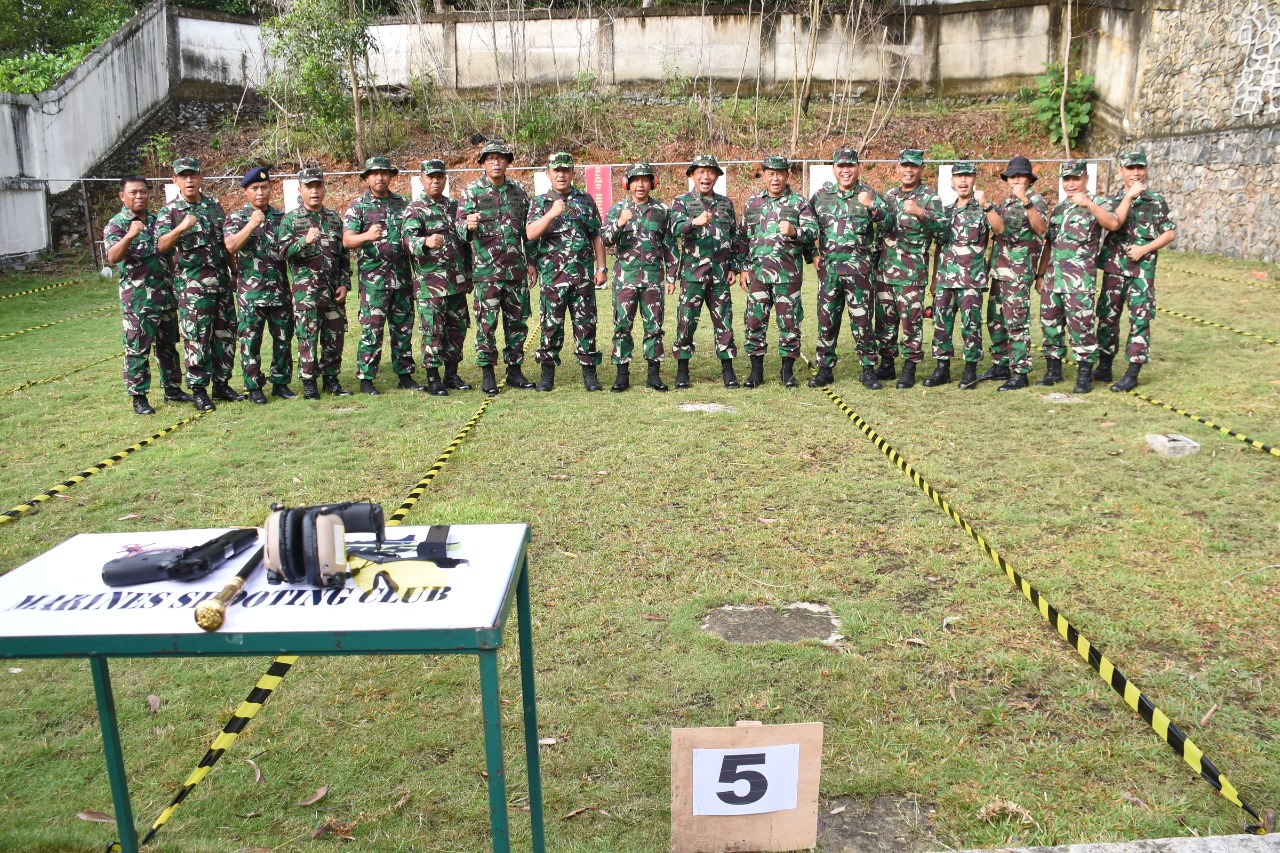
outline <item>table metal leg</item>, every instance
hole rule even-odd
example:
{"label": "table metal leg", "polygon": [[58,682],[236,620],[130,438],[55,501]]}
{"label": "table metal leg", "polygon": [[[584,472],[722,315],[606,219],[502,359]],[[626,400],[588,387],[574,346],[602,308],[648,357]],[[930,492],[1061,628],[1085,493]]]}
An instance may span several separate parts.
{"label": "table metal leg", "polygon": [[488,786],[490,819],[494,853],[508,853],[510,845],[505,772],[501,733],[501,709],[498,679],[497,650],[487,650],[478,653],[481,682],[483,720]]}
{"label": "table metal leg", "polygon": [[133,818],[127,784],[127,779],[119,734],[107,661],[105,657],[95,656],[89,658],[93,678],[104,753],[112,794],[121,853],[138,853],[138,840]]}
{"label": "table metal leg", "polygon": [[522,698],[523,704],[529,800],[533,849],[534,853],[545,853],[545,843],[543,807],[535,691],[530,597],[527,560],[521,571],[517,589],[517,607]]}

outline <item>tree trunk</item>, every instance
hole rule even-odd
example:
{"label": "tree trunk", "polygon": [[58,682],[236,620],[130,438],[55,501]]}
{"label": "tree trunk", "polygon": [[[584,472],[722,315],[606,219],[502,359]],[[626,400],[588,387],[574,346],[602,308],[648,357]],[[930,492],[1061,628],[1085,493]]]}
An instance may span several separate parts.
{"label": "tree trunk", "polygon": [[[364,148],[363,120],[359,92],[359,84],[354,53],[348,52],[348,68],[350,80],[355,133],[355,151],[357,166],[362,167],[366,159]],[[355,18],[355,0],[349,0],[348,4],[350,17]]]}
{"label": "tree trunk", "polygon": [[1065,43],[1062,67],[1063,76],[1059,110],[1060,123],[1065,157],[1071,159],[1071,141],[1066,116],[1066,104],[1069,80],[1072,32],[1072,5],[1071,0],[1066,0],[1065,11]]}

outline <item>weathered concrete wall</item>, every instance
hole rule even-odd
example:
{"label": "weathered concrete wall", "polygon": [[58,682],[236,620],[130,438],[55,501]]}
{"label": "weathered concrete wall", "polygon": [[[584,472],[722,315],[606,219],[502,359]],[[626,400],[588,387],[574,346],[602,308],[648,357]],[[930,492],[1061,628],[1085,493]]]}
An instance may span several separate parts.
{"label": "weathered concrete wall", "polygon": [[258,88],[267,78],[269,64],[261,29],[256,23],[202,15],[184,10],[181,14],[173,14],[173,28],[176,34],[176,83],[191,86],[225,87],[231,89]]}

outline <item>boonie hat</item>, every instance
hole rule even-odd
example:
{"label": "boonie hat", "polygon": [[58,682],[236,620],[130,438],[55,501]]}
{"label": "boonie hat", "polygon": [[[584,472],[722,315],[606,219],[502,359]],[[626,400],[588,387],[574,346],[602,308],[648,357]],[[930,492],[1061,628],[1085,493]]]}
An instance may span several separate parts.
{"label": "boonie hat", "polygon": [[651,165],[646,162],[637,162],[628,167],[625,173],[624,180],[624,186],[629,188],[629,184],[633,178],[642,177],[649,177],[653,180],[653,184],[656,188],[657,182],[657,177]]}
{"label": "boonie hat", "polygon": [[574,158],[568,152],[556,152],[549,157],[547,165],[547,169],[554,170],[566,168],[569,169],[574,169]]}
{"label": "boonie hat", "polygon": [[709,168],[715,170],[719,175],[723,175],[724,171],[720,166],[716,158],[709,154],[703,154],[695,157],[686,171],[686,176],[691,176],[694,171],[699,168]]}
{"label": "boonie hat", "polygon": [[924,158],[924,154],[922,150],[918,149],[905,149],[899,154],[898,163],[908,165],[923,166]]}
{"label": "boonie hat", "polygon": [[1126,167],[1143,166],[1147,166],[1147,157],[1145,152],[1136,150],[1120,154],[1121,165]]}
{"label": "boonie hat", "polygon": [[1060,167],[1060,177],[1077,177],[1084,176],[1087,172],[1086,163],[1082,160],[1067,160],[1062,163]]}
{"label": "boonie hat", "polygon": [[762,160],[761,167],[766,170],[789,171],[791,165],[789,160],[785,157],[781,155],[769,155]]}
{"label": "boonie hat", "polygon": [[1012,158],[1007,167],[1004,171],[1000,173],[1000,177],[1006,181],[1011,177],[1020,176],[1028,176],[1033,184],[1038,179],[1033,170],[1032,165],[1029,159],[1020,155]]}
{"label": "boonie hat", "polygon": [[176,159],[173,164],[173,173],[176,175],[186,172],[202,173],[201,165],[198,159],[190,157]]}
{"label": "boonie hat", "polygon": [[974,163],[970,161],[958,161],[952,165],[952,175],[976,175],[977,171]]}
{"label": "boonie hat", "polygon": [[269,182],[271,178],[267,167],[262,166],[258,166],[250,169],[246,172],[240,183],[241,188],[246,188],[254,184],[265,181]]}
{"label": "boonie hat", "polygon": [[427,159],[420,162],[420,169],[422,174],[427,175],[442,173],[446,172],[446,165],[442,160],[436,159]]}
{"label": "boonie hat", "polygon": [[859,165],[859,157],[856,149],[848,148],[840,148],[835,151],[832,158],[832,163],[835,166],[848,165]]}
{"label": "boonie hat", "polygon": [[504,140],[499,138],[493,138],[488,140],[478,155],[477,162],[482,162],[489,154],[497,154],[506,158],[509,163],[514,160],[514,152],[512,148],[506,144]]}
{"label": "boonie hat", "polygon": [[370,172],[377,171],[384,171],[389,172],[392,177],[398,175],[399,170],[391,162],[389,158],[385,156],[377,155],[368,158],[365,163],[364,168],[360,176],[363,179],[367,177]]}
{"label": "boonie hat", "polygon": [[307,185],[315,183],[323,183],[325,179],[323,171],[319,168],[313,167],[309,167],[300,170],[298,174],[298,179],[300,184]]}

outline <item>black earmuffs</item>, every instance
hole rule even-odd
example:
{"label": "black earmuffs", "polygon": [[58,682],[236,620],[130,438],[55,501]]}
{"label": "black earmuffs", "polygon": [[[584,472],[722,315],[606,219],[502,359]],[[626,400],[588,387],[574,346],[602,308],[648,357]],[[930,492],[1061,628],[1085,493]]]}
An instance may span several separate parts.
{"label": "black earmuffs", "polygon": [[344,503],[291,509],[274,504],[265,524],[266,541],[264,559],[268,582],[275,584],[306,582],[320,588],[341,588],[349,576],[345,543],[345,533],[375,533],[379,548],[385,535],[384,513],[380,505],[372,503]]}

